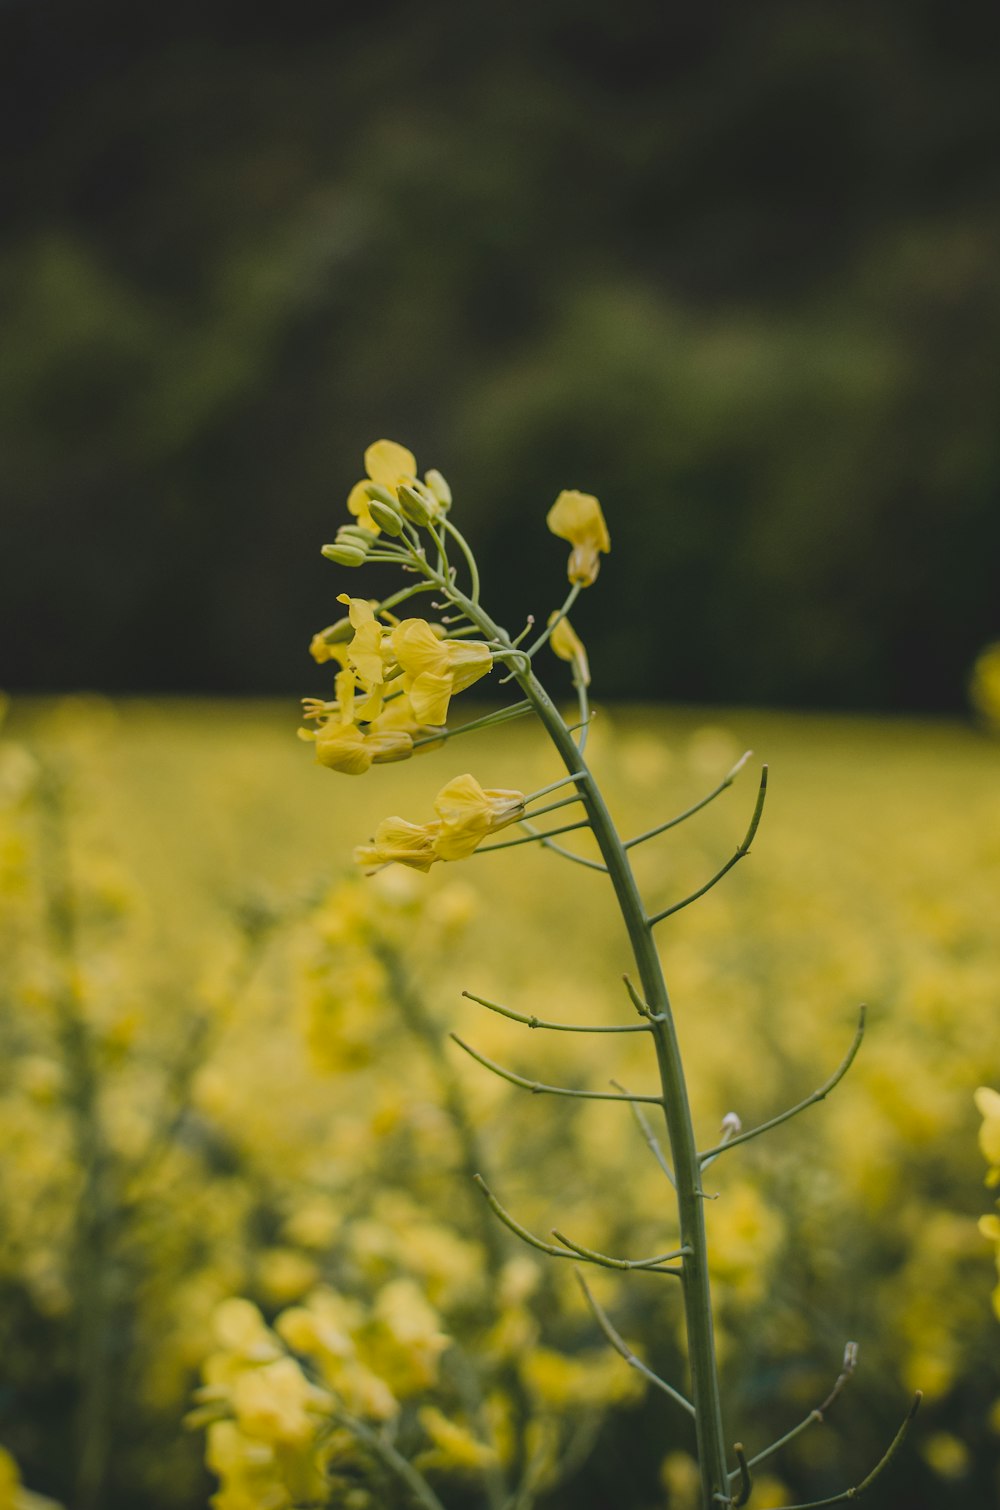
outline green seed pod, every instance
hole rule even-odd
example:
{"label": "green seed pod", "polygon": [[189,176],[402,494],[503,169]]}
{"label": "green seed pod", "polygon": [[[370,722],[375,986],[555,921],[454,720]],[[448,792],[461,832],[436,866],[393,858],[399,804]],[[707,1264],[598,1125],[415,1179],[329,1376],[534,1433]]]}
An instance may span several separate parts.
{"label": "green seed pod", "polygon": [[392,491],[382,485],[375,483],[370,483],[364,489],[370,501],[376,501],[394,508],[396,507],[396,499]]}
{"label": "green seed pod", "polygon": [[428,524],[433,516],[431,510],[422,494],[414,487],[408,484],[401,484],[397,489],[398,506],[407,519],[419,526],[424,526]]}
{"label": "green seed pod", "polygon": [[425,475],[425,482],[442,509],[446,509],[452,504],[452,495],[451,490],[444,476],[436,469],[431,469]]}
{"label": "green seed pod", "polygon": [[327,544],[322,547],[321,554],[327,559],[339,565],[347,567],[356,567],[362,565],[366,558],[366,553],[362,548],[346,544]]}
{"label": "green seed pod", "polygon": [[369,511],[373,520],[388,534],[394,536],[401,536],[403,528],[403,521],[395,505],[391,506],[378,499],[372,499],[369,505]]}

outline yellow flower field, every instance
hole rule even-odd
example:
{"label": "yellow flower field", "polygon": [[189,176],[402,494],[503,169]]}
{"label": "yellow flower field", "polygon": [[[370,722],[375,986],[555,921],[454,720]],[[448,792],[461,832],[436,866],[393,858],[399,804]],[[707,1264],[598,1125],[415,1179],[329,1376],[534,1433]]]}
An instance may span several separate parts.
{"label": "yellow flower field", "polygon": [[[638,1039],[538,1032],[461,996],[465,990],[528,1018],[610,1024],[637,1021],[620,977],[629,961],[604,878],[529,845],[416,872],[395,865],[366,879],[349,858],[388,814],[429,817],[431,794],[467,767],[463,743],[349,782],[330,775],[296,739],[292,706],[82,701],[14,706],[0,746],[1,1030],[6,1071],[0,1090],[0,1326],[5,1358],[0,1440],[13,1457],[3,1505],[32,1503],[17,1483],[83,1510],[130,1505],[262,1510],[329,1501],[358,1509],[419,1503],[390,1454],[415,1465],[449,1510],[502,1504],[498,1482],[517,1468],[527,1506],[679,1510],[697,1502],[689,1422],[607,1345],[568,1264],[525,1247],[497,1221],[471,1177],[478,1172],[514,1220],[550,1245],[552,1229],[601,1254],[666,1254],[676,1239],[670,1188],[630,1108],[533,1094],[496,1078],[447,1039],[453,1029],[477,1052],[532,1082],[651,1091]],[[712,806],[634,853],[637,875],[656,910],[700,887],[736,849],[754,806],[756,761],[770,763],[769,803],[751,852],[714,891],[658,929],[703,1147],[716,1143],[728,1112],[753,1127],[818,1088],[845,1057],[864,1002],[869,1026],[855,1064],[830,1097],[709,1169],[706,1206],[731,1436],[752,1451],[793,1426],[829,1395],[851,1340],[859,1362],[826,1422],[801,1433],[759,1475],[750,1507],[797,1503],[857,1483],[881,1454],[916,1388],[926,1404],[874,1504],[944,1507],[990,1502],[997,1491],[1000,1330],[990,1302],[995,1280],[975,1089],[1000,1085],[1000,747],[966,726],[599,706],[588,751],[626,834],[694,803],[751,747],[745,772]],[[605,1272],[591,1289],[630,1347],[668,1380],[683,1380],[678,1287],[660,1274]],[[540,733],[521,723],[479,734],[474,767],[488,795],[537,790],[561,774]]]}

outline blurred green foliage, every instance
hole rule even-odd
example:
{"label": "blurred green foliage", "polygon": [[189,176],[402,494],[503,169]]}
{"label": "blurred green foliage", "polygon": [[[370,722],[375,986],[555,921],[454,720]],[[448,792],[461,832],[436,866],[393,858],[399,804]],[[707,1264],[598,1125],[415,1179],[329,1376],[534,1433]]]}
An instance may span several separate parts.
{"label": "blurred green foliage", "polygon": [[541,518],[561,486],[601,495],[616,547],[605,569],[621,612],[592,650],[597,680],[623,695],[885,708],[958,708],[974,651],[996,633],[1000,458],[993,389],[1000,309],[996,272],[999,12],[935,0],[619,6],[549,0],[522,7],[386,0],[355,9],[291,3],[277,10],[186,0],[154,11],[113,0],[8,0],[0,10],[0,65],[8,128],[0,251],[0,502],[7,525],[0,589],[9,686],[308,691],[304,644],[332,586],[314,543],[332,536],[367,442],[386,433],[449,474],[481,553],[511,585],[503,612],[544,614],[555,547]]}

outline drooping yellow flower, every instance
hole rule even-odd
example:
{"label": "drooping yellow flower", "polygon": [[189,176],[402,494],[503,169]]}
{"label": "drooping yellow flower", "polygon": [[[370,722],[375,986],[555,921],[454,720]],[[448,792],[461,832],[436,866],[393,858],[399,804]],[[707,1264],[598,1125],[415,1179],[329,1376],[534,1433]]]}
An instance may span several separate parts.
{"label": "drooping yellow flower", "polygon": [[596,579],[600,564],[599,555],[610,551],[610,537],[598,498],[575,490],[563,490],[547,514],[547,524],[550,531],[573,545],[568,564],[568,576],[571,583],[589,587]]}
{"label": "drooping yellow flower", "polygon": [[329,1401],[326,1394],[308,1381],[297,1363],[291,1357],[282,1357],[273,1362],[244,1371],[233,1382],[231,1390],[232,1407],[238,1427],[248,1437],[278,1445],[303,1446],[313,1438],[317,1424],[315,1410]]}
{"label": "drooping yellow flower", "polygon": [[443,861],[467,858],[488,835],[516,821],[524,814],[525,796],[519,791],[500,789],[484,789],[471,774],[466,773],[453,779],[436,796],[434,806],[440,820],[440,831],[434,841],[435,852]]}
{"label": "drooping yellow flower", "polygon": [[369,507],[370,502],[366,489],[370,483],[376,483],[394,492],[400,484],[411,484],[416,480],[417,464],[413,453],[399,443],[383,439],[367,447],[364,459],[367,477],[353,486],[346,502],[349,512],[357,518],[360,525],[378,535],[381,529],[371,515]]}
{"label": "drooping yellow flower", "polygon": [[[553,651],[558,657],[574,665],[575,679],[585,687],[590,686],[590,674],[588,657],[583,643],[572,627],[567,617],[563,616],[556,624],[550,637],[550,644]],[[555,610],[549,620],[550,625],[557,615]]]}
{"label": "drooping yellow flower", "polygon": [[482,642],[441,638],[426,620],[417,617],[401,620],[391,631],[392,650],[403,672],[403,685],[409,696],[414,715],[421,724],[440,726],[446,724],[450,698],[464,690],[492,669],[493,659],[489,646]]}
{"label": "drooping yellow flower", "polygon": [[440,858],[434,847],[439,824],[416,825],[396,815],[380,821],[371,843],[355,847],[354,856],[356,862],[368,871],[392,863],[399,863],[426,873],[434,862]]}

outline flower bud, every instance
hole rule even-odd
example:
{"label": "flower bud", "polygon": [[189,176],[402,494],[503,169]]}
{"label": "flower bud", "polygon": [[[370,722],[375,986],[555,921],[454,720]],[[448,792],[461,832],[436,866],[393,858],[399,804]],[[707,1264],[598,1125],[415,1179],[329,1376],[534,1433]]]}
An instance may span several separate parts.
{"label": "flower bud", "polygon": [[403,528],[403,522],[393,500],[392,506],[379,499],[372,499],[369,505],[369,511],[372,519],[388,534],[392,536],[401,536]]}
{"label": "flower bud", "polygon": [[362,526],[354,525],[343,525],[338,528],[337,537],[338,542],[355,546],[366,551],[376,542],[377,538],[376,534]]}
{"label": "flower bud", "polygon": [[356,567],[364,564],[367,554],[365,550],[345,543],[346,544],[327,544],[322,547],[321,554],[327,559],[339,565],[347,567]]}
{"label": "flower bud", "polygon": [[452,504],[452,495],[450,487],[443,475],[436,469],[430,469],[425,475],[426,484],[442,509],[447,509]]}
{"label": "flower bud", "polygon": [[426,526],[432,518],[432,512],[421,492],[417,491],[416,487],[403,483],[397,489],[398,506],[407,519],[419,526]]}
{"label": "flower bud", "polygon": [[396,498],[392,491],[383,485],[376,483],[372,483],[365,486],[364,490],[370,501],[376,501],[394,508],[396,504]]}

